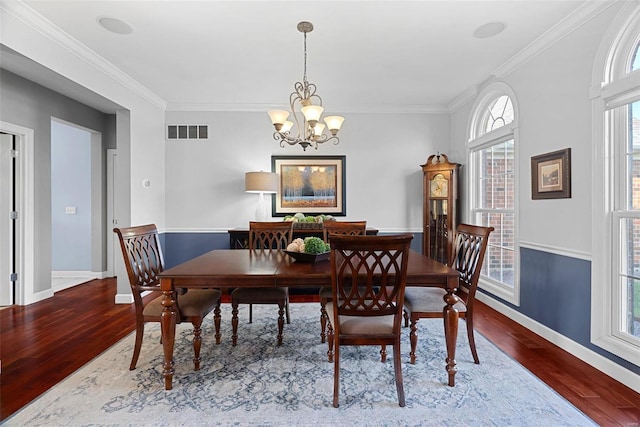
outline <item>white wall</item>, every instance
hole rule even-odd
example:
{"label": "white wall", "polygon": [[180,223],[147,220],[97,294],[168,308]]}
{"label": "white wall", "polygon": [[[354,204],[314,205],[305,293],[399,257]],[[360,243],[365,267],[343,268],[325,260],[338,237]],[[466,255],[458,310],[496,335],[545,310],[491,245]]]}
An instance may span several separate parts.
{"label": "white wall", "polygon": [[[309,147],[305,153],[300,146],[282,148],[272,137],[273,129],[266,112],[167,112],[167,124],[209,124],[209,141],[185,140],[171,140],[166,143],[166,213],[167,229],[172,231],[219,230],[245,226],[253,218],[258,195],[244,193],[244,174],[248,171],[271,170],[271,155],[297,155],[302,156],[325,155],[346,155],[347,213],[345,220],[367,220],[370,226],[383,231],[420,231],[422,226],[422,172],[420,167],[430,155],[439,150],[446,153],[449,145],[449,114],[365,114],[341,113],[347,118],[339,135],[341,140],[339,145],[323,144],[316,150]],[[381,123],[391,123],[387,128]]]}
{"label": "white wall", "polygon": [[[118,189],[117,211],[122,213],[118,226],[154,222],[162,230],[165,225],[164,168],[164,111],[166,103],[104,61],[57,29],[21,3],[2,3],[3,10],[0,14],[1,39],[4,45],[65,77],[121,106],[127,113],[118,117],[129,116],[131,121],[124,120],[125,129],[119,124],[117,143],[119,166],[131,171],[131,181],[126,183],[127,188]],[[127,277],[121,259],[117,259],[116,272],[119,277],[117,294],[130,294]],[[152,181],[152,187],[143,188],[141,182],[145,177]],[[42,235],[41,224],[36,223],[36,234]],[[45,262],[45,268],[49,276],[50,262]],[[121,136],[122,132],[127,133],[128,139]],[[48,254],[42,258],[50,258]]]}
{"label": "white wall", "polygon": [[[595,56],[604,33],[617,9],[612,7],[600,14],[509,74],[500,79],[514,90],[519,107],[518,169],[519,185],[519,227],[521,243],[553,248],[566,253],[587,256],[591,253],[591,142],[592,127],[589,92]],[[571,147],[572,195],[570,199],[531,200],[531,176],[530,159],[534,156],[562,149]],[[452,152],[464,153],[468,137],[469,103],[452,115]],[[492,78],[484,84],[497,80]]]}

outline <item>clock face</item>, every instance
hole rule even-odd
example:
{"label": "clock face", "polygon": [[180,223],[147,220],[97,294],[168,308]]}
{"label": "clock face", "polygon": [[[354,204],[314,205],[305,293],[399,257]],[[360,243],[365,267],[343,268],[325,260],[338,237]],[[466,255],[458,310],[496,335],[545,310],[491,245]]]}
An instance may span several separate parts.
{"label": "clock face", "polygon": [[431,179],[430,189],[430,193],[431,197],[448,197],[448,181],[443,174],[437,174]]}

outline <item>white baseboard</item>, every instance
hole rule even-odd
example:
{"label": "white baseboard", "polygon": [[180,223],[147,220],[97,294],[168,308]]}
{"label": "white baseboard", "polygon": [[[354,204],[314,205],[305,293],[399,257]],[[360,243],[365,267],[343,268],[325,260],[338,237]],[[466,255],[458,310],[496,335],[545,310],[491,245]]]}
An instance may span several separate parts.
{"label": "white baseboard", "polygon": [[116,304],[129,304],[133,303],[133,297],[131,293],[127,293],[129,294],[116,294],[115,301]]}
{"label": "white baseboard", "polygon": [[522,314],[484,294],[478,293],[476,297],[482,302],[520,324],[545,339],[554,344],[614,379],[639,393],[640,393],[640,375],[633,372],[597,353]]}
{"label": "white baseboard", "polygon": [[26,300],[25,299],[24,305],[28,305],[34,303],[53,297],[54,293],[54,289],[48,289],[48,290],[37,292],[33,294]]}

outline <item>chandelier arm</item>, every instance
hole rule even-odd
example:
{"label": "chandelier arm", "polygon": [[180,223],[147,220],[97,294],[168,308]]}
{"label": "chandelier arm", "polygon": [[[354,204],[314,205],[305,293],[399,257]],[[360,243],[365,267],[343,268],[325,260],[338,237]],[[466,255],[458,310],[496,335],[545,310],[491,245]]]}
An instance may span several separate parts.
{"label": "chandelier arm", "polygon": [[295,92],[291,93],[290,98],[290,110],[295,122],[297,130],[297,137],[298,139],[306,137],[306,134],[302,134],[303,128],[300,124],[299,118],[297,113],[295,109],[295,105],[296,101],[301,103],[302,98],[300,92],[302,88],[302,84],[298,81],[294,86]]}

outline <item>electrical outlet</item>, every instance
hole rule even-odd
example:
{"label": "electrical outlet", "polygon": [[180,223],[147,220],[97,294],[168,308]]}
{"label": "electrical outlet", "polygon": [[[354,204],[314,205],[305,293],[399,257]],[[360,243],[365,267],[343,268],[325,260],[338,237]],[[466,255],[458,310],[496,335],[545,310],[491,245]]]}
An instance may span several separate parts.
{"label": "electrical outlet", "polygon": [[66,207],[65,208],[65,214],[75,215],[76,213],[76,207],[74,206],[68,206]]}

